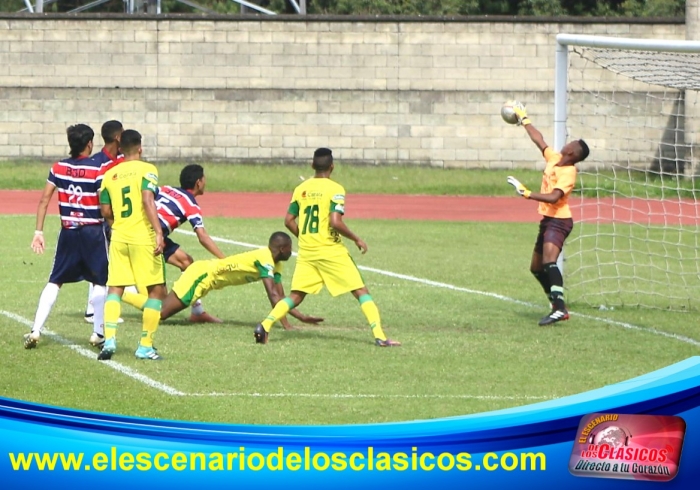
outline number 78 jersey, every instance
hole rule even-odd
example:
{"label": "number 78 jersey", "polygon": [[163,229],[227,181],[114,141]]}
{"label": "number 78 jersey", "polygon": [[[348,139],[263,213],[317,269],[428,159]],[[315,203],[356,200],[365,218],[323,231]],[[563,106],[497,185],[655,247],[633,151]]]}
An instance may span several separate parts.
{"label": "number 78 jersey", "polygon": [[155,245],[155,233],[145,213],[142,197],[143,189],[157,193],[158,171],[154,165],[137,160],[123,162],[106,172],[103,178],[100,193],[100,204],[111,204],[114,217],[111,240],[113,242],[137,245]]}
{"label": "number 78 jersey", "polygon": [[330,227],[330,213],[335,212],[345,214],[345,189],[339,184],[328,178],[318,178],[314,177],[306,181],[295,188],[288,211],[289,213],[298,217],[299,234],[298,239],[299,257],[310,260],[321,259],[337,255],[349,253],[342,243],[340,235]]}

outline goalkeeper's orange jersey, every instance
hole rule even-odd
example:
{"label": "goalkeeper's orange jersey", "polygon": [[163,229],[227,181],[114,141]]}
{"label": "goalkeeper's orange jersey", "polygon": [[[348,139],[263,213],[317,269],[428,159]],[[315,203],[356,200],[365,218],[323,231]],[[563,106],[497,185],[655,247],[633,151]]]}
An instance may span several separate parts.
{"label": "goalkeeper's orange jersey", "polygon": [[155,245],[155,232],[148,219],[143,206],[142,191],[146,190],[157,194],[158,172],[154,165],[137,160],[123,162],[106,172],[102,181],[100,193],[100,204],[111,204],[114,216],[111,241],[136,245]]}
{"label": "goalkeeper's orange jersey", "polygon": [[557,166],[563,156],[548,147],[542,152],[547,163],[543,175],[540,193],[549,194],[555,189],[559,189],[563,192],[563,196],[555,203],[552,204],[540,202],[538,209],[539,214],[550,217],[559,218],[571,218],[572,214],[568,204],[568,199],[575,185],[577,173],[575,165]]}
{"label": "goalkeeper's orange jersey", "polygon": [[334,212],[344,214],[345,198],[345,189],[339,184],[328,178],[318,178],[314,177],[297,186],[292,197],[288,212],[298,217],[299,234],[298,239],[299,257],[305,259],[312,260],[349,253],[342,243],[340,235],[330,227],[330,215]]}

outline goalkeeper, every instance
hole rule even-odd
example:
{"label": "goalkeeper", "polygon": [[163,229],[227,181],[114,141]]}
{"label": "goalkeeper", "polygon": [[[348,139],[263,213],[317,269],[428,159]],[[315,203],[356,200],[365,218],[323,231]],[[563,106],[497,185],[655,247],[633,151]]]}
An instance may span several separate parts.
{"label": "goalkeeper", "polygon": [[573,229],[573,219],[568,203],[568,198],[575,185],[577,172],[575,164],[586,159],[589,154],[588,145],[581,139],[569,142],[557,153],[545,142],[541,133],[531,124],[524,106],[516,105],[514,109],[518,119],[518,124],[523,126],[531,140],[542,152],[546,162],[540,192],[532,192],[514,177],[509,176],[506,181],[514,187],[517,193],[525,198],[539,202],[538,211],[542,217],[531,261],[530,271],[542,286],[551,303],[551,312],[539,321],[540,326],[549,325],[570,318],[564,300],[563,277],[556,263],[565,241]]}

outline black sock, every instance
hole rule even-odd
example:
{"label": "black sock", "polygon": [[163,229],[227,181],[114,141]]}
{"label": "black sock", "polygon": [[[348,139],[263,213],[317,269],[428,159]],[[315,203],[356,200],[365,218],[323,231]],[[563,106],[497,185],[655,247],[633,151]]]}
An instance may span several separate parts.
{"label": "black sock", "polygon": [[550,287],[550,299],[555,309],[560,310],[565,310],[563,278],[559,269],[556,263],[553,262],[542,265],[549,279]]}
{"label": "black sock", "polygon": [[548,274],[543,270],[538,271],[530,271],[533,275],[541,285],[546,295],[549,296],[551,292],[551,286]]}

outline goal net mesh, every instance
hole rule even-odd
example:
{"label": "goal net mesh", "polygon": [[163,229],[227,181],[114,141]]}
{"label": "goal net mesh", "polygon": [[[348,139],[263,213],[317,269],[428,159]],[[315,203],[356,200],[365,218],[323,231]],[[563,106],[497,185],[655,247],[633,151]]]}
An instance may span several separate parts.
{"label": "goal net mesh", "polygon": [[700,304],[700,269],[697,192],[695,188],[696,159],[700,154],[696,145],[700,123],[700,101],[696,99],[700,84],[700,54],[591,48],[571,46],[569,50],[567,138],[584,138],[592,149],[589,159],[579,164],[578,185],[570,199],[576,226],[565,247],[565,269],[568,299],[600,307],[627,306],[680,310],[697,309]]}

